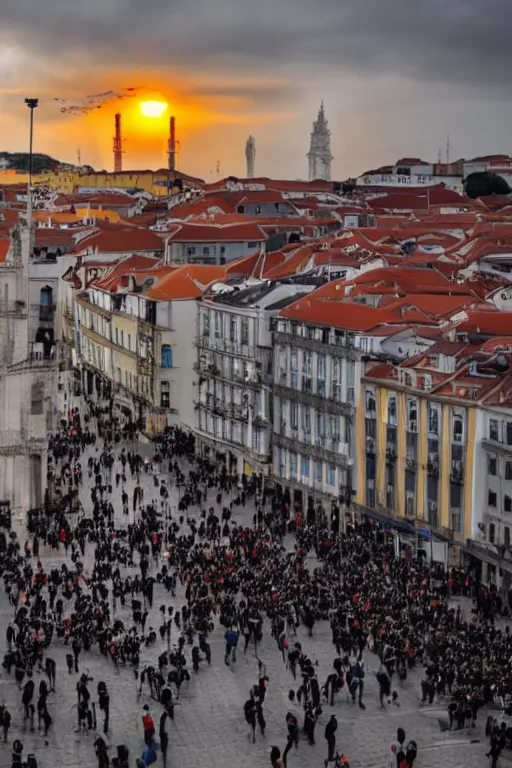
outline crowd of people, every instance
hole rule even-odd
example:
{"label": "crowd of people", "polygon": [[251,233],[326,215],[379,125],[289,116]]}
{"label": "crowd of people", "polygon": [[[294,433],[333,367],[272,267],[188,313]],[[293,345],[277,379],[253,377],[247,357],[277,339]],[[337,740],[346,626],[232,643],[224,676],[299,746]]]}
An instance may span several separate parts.
{"label": "crowd of people", "polygon": [[[114,416],[112,399],[82,399],[79,406],[69,406],[49,444],[48,490],[44,508],[28,518],[26,540],[7,530],[0,537],[0,573],[13,616],[6,630],[7,651],[2,664],[19,686],[24,720],[47,737],[53,723],[47,700],[61,674],[77,674],[76,731],[98,731],[95,745],[99,768],[128,765],[127,749],[120,747],[116,757],[109,753],[110,692],[104,680],[97,681],[97,703],[92,699],[86,659],[94,646],[121,675],[130,668],[138,682],[137,696],[149,696],[155,713],[160,712],[158,732],[148,703],[140,716],[144,747],[138,762],[148,766],[173,745],[165,727],[173,719],[182,684],[204,663],[211,663],[211,634],[222,625],[225,643],[224,664],[235,666],[238,653],[253,652],[258,660],[258,674],[240,714],[249,727],[249,738],[255,743],[257,730],[265,737],[265,705],[270,678],[258,652],[265,632],[271,636],[289,671],[289,711],[283,713],[282,744],[271,747],[270,761],[274,768],[290,765],[301,741],[314,745],[316,724],[321,723],[326,744],[324,765],[347,766],[349,745],[337,744],[337,716],[331,713],[342,693],[363,710],[367,675],[376,674],[381,708],[400,706],[397,688],[415,666],[423,668],[422,701],[445,695],[451,727],[475,726],[480,707],[512,692],[512,634],[494,626],[502,605],[496,591],[475,583],[469,571],[427,564],[424,557],[396,557],[388,531],[370,521],[354,522],[340,535],[335,515],[295,515],[287,498],[276,494],[259,476],[237,476],[213,458],[196,454],[194,436],[175,426],[153,441],[151,457],[143,458],[137,447],[135,426]],[[307,642],[322,621],[329,624],[332,641],[332,671],[320,681],[315,658],[307,650]],[[404,738],[395,745],[397,767],[412,767],[417,754],[416,742]],[[471,618],[452,606],[451,597],[471,594],[475,599]],[[41,547],[65,553],[61,567],[44,567]],[[156,590],[163,595],[158,628],[147,625]],[[58,669],[51,650],[57,643],[66,646],[66,670]],[[0,706],[0,722],[7,741],[12,719],[8,705]],[[236,511],[250,503],[255,513],[249,524],[238,523]],[[21,763],[20,741],[16,738],[12,752],[13,766]],[[91,515],[80,512],[80,498],[90,494]],[[151,495],[140,477],[151,473]],[[130,610],[130,621],[118,618],[119,609]],[[170,505],[170,496],[178,492],[177,509]],[[154,664],[140,663],[152,651]],[[128,497],[128,478],[132,479],[133,493]],[[298,641],[299,626],[307,630]],[[34,672],[42,675],[37,687]],[[85,568],[86,554],[93,566]]]}

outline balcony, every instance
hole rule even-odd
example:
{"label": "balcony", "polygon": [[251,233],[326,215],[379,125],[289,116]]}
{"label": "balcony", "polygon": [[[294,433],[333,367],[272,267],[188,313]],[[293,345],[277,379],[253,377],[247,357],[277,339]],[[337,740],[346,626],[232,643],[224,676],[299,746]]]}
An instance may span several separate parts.
{"label": "balcony", "polygon": [[452,465],[450,474],[450,478],[451,482],[462,485],[464,482],[464,464],[460,461],[452,461]]}
{"label": "balcony", "polygon": [[366,452],[370,454],[375,454],[376,450],[376,439],[373,437],[367,436],[366,439]]}
{"label": "balcony", "polygon": [[298,430],[291,430],[293,435],[289,437],[284,434],[284,429],[279,433],[274,433],[274,439],[276,444],[288,449],[291,453],[299,452],[316,460],[344,467],[349,467],[353,465],[353,460],[349,455],[349,444],[333,440],[327,439],[317,443],[316,445],[298,438]]}
{"label": "balcony", "polygon": [[417,465],[416,456],[412,454],[408,454],[405,459],[405,466],[406,470],[411,471],[416,471],[417,467]]}
{"label": "balcony", "polygon": [[427,472],[433,476],[438,477],[439,475],[439,455],[431,452],[428,456],[427,467]]}
{"label": "balcony", "polygon": [[329,413],[350,416],[353,414],[354,406],[347,402],[338,401],[329,397],[320,396],[309,391],[302,391],[293,387],[289,387],[278,383],[274,383],[274,391],[275,395],[292,402],[298,402]]}
{"label": "balcony", "polygon": [[247,344],[243,344],[222,338],[209,335],[201,335],[196,337],[195,344],[198,348],[215,352],[219,352],[239,358],[250,360],[260,364],[270,357],[270,350],[252,345]]}
{"label": "balcony", "polygon": [[483,438],[482,443],[483,447],[490,451],[508,455],[512,454],[512,444],[505,443],[493,438]]}
{"label": "balcony", "polygon": [[333,332],[328,334],[327,338],[324,340],[313,339],[301,334],[281,331],[274,331],[274,343],[304,348],[316,352],[321,348],[335,357],[356,360],[359,358],[359,353],[354,346],[354,338],[347,334],[341,336],[337,335]]}
{"label": "balcony", "polygon": [[[42,322],[52,322],[54,315],[56,307],[54,304],[50,305],[45,305],[42,304],[34,306],[39,315],[39,320]],[[33,307],[31,304],[31,311]]]}
{"label": "balcony", "polygon": [[22,318],[26,316],[27,310],[26,302],[19,300],[21,301],[0,301],[0,316],[10,316]]}
{"label": "balcony", "polygon": [[391,442],[387,442],[386,447],[386,457],[388,461],[395,461],[397,458],[397,448],[395,443]]}

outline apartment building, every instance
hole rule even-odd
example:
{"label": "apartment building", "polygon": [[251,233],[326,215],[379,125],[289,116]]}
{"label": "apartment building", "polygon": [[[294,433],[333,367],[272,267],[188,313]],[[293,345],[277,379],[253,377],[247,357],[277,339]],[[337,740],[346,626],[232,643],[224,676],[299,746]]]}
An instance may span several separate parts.
{"label": "apartment building", "polygon": [[205,294],[198,305],[196,380],[196,419],[195,430],[200,448],[206,451],[212,451],[225,462],[230,470],[249,475],[254,472],[269,474],[272,462],[272,451],[273,322],[280,309],[305,295],[319,285],[318,279],[297,278],[280,281],[257,281],[250,284],[225,284],[221,290]]}
{"label": "apartment building", "polygon": [[196,300],[211,282],[224,277],[224,268],[192,265],[178,269],[162,266],[160,262],[148,257],[134,256],[123,260],[106,270],[102,277],[89,283],[87,290],[77,293],[76,300],[78,358],[83,370],[83,386],[87,392],[113,392],[115,407],[125,418],[137,421],[147,434],[162,432],[169,423],[180,423],[188,427],[194,426],[194,413],[192,380],[195,354],[193,329],[196,321]]}
{"label": "apartment building", "polygon": [[353,488],[354,446],[353,421],[361,373],[361,359],[354,336],[331,326],[321,327],[312,323],[302,322],[287,317],[285,310],[276,321],[274,367],[273,469],[277,484],[293,505],[293,509],[312,510],[320,502],[342,498],[350,502]]}

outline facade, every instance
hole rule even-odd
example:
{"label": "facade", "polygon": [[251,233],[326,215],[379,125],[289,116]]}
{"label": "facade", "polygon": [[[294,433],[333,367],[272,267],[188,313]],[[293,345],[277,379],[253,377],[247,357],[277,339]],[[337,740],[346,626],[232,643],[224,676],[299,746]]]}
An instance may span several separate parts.
{"label": "facade", "polygon": [[281,316],[277,322],[275,337],[274,369],[273,468],[276,482],[289,497],[294,509],[311,511],[322,501],[351,500],[354,478],[354,415],[359,392],[361,361],[353,336],[331,327],[299,322]]}
{"label": "facade", "polygon": [[312,290],[319,282],[312,281],[259,281],[235,291],[232,286],[216,294],[211,292],[203,297],[198,305],[197,356],[195,368],[196,414],[195,431],[202,450],[212,451],[225,462],[230,470],[247,474],[254,472],[269,474],[272,463],[272,370],[273,322],[280,308]]}
{"label": "facade", "polygon": [[9,246],[5,259],[0,264],[0,440],[0,501],[8,501],[15,516],[22,521],[29,509],[43,506],[47,467],[47,432],[54,428],[54,409],[52,404],[57,368],[55,349],[48,345],[29,343],[29,257],[31,237],[30,228],[25,224],[11,229]]}
{"label": "facade", "polygon": [[261,249],[266,244],[268,237],[257,223],[252,222],[247,224],[225,225],[197,224],[185,223],[181,224],[168,236],[165,259],[167,264],[171,265],[198,264],[219,266],[227,264]]}
{"label": "facade", "polygon": [[317,179],[321,180],[330,181],[331,177],[331,165],[333,158],[331,152],[331,136],[325,116],[323,101],[322,101],[316,121],[313,124],[313,128],[310,138],[310,147],[307,156],[309,164],[309,180],[313,181]]}
{"label": "facade", "polygon": [[[190,428],[194,423],[193,365],[195,361],[194,335],[192,331],[196,321],[196,299],[211,280],[221,276],[216,269],[212,275],[207,266],[176,269],[162,267],[150,262],[144,265],[142,257],[132,257],[112,266],[99,280],[89,283],[87,290],[77,293],[75,313],[77,359],[82,372],[82,382],[86,392],[102,391],[103,387],[112,393],[117,413],[129,420],[139,422],[140,428],[148,434],[160,433],[169,423],[178,423]],[[191,276],[194,270],[202,270],[202,274]]]}
{"label": "facade", "polygon": [[470,536],[472,523],[472,485],[468,480],[473,472],[476,408],[463,399],[443,397],[432,392],[432,374],[418,376],[404,368],[396,368],[396,374],[379,381],[379,369],[391,366],[379,366],[363,379],[363,389],[357,416],[356,437],[358,457],[357,495],[355,501],[368,515],[409,522],[413,533],[418,525],[460,545]]}

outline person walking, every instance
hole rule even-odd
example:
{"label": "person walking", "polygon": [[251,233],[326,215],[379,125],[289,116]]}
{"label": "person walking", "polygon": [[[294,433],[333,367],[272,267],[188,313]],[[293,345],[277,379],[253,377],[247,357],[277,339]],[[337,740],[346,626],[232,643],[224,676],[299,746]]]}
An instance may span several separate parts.
{"label": "person walking", "polygon": [[335,758],[336,737],[335,734],[338,726],[336,716],[333,714],[327,724],[325,730],[325,738],[327,742],[328,750],[328,754],[327,758],[324,763],[325,766],[327,766],[329,762],[333,762]]}

